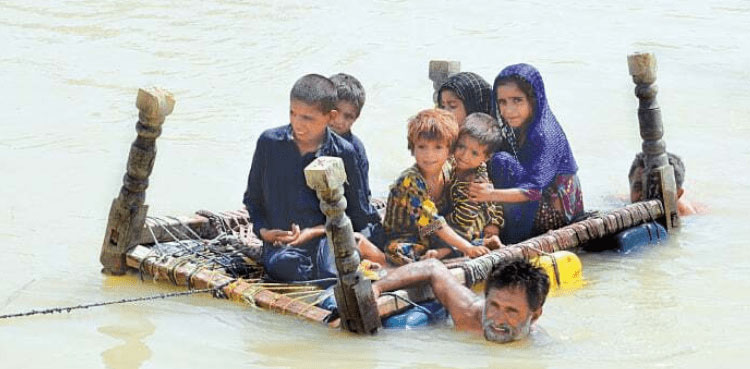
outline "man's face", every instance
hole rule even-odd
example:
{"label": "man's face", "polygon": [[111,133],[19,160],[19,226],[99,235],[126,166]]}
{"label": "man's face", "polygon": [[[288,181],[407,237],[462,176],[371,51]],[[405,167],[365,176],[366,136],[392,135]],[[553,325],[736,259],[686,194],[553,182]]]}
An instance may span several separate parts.
{"label": "man's face", "polygon": [[641,179],[643,171],[643,168],[637,166],[633,173],[629,178],[630,190],[630,198],[632,203],[636,202],[643,201],[644,194],[643,193],[643,185]]}
{"label": "man's face", "polygon": [[500,289],[494,288],[490,289],[486,297],[485,305],[482,317],[482,325],[485,338],[490,341],[501,343],[505,343],[524,338],[529,334],[531,325],[541,314],[542,308],[533,311],[529,309],[525,290],[521,288],[513,288],[509,287]]}
{"label": "man's face", "polygon": [[322,138],[327,125],[331,120],[336,118],[337,114],[336,109],[324,114],[316,104],[308,104],[302,101],[296,100],[291,100],[290,105],[290,122],[292,127],[294,138],[298,143],[305,144],[310,144],[319,142]]}

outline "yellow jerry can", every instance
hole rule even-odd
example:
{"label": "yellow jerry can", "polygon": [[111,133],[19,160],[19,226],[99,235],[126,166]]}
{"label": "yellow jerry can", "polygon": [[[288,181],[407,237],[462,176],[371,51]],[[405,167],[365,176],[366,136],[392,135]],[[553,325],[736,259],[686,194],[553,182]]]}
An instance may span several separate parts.
{"label": "yellow jerry can", "polygon": [[568,251],[558,251],[551,254],[541,255],[530,260],[532,264],[543,268],[546,272],[550,281],[550,292],[560,289],[566,291],[576,289],[582,287],[584,283],[582,275],[582,263],[576,254]]}

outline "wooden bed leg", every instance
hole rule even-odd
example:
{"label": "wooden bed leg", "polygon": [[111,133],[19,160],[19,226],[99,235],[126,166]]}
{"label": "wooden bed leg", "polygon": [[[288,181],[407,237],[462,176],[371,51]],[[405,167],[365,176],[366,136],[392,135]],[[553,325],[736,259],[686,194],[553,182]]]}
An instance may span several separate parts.
{"label": "wooden bed leg", "polygon": [[433,97],[433,102],[437,105],[437,94],[439,89],[446,80],[452,75],[460,72],[460,61],[449,61],[431,60],[429,63],[429,68],[428,75],[429,79],[433,81],[433,86],[434,90]]}
{"label": "wooden bed leg", "polygon": [[646,156],[646,163],[642,178],[643,188],[646,194],[646,199],[657,199],[663,201],[667,231],[671,233],[679,227],[680,223],[676,205],[676,188],[674,178],[674,168],[669,164],[665,141],[662,139],[664,132],[660,109],[656,99],[658,89],[655,83],[657,67],[655,55],[651,53],[635,53],[628,56],[629,73],[636,85],[635,94],[639,100],[638,116],[640,133],[643,140],[642,149]]}
{"label": "wooden bed leg", "polygon": [[100,261],[104,267],[102,272],[117,275],[124,274],[127,268],[125,257],[127,250],[138,243],[140,234],[143,229],[148,207],[144,205],[145,199],[145,191],[148,186],[148,178],[153,168],[156,153],[155,140],[161,133],[161,127],[165,119],[173,110],[175,101],[171,93],[157,88],[139,89],[137,97],[136,105],[140,112],[138,121],[136,125],[137,136],[131,146],[126,171],[121,189],[118,197],[114,199],[111,206],[100,256]]}
{"label": "wooden bed leg", "polygon": [[304,169],[307,185],[316,191],[320,202],[320,206],[327,219],[325,227],[327,237],[333,248],[338,276],[338,282],[334,289],[334,293],[341,319],[341,325],[344,329],[360,334],[374,334],[381,326],[378,309],[371,286],[371,282],[362,275],[358,268],[360,261],[356,248],[353,229],[350,219],[345,215],[346,203],[343,184],[346,180],[346,174],[342,158],[335,157],[319,157]]}

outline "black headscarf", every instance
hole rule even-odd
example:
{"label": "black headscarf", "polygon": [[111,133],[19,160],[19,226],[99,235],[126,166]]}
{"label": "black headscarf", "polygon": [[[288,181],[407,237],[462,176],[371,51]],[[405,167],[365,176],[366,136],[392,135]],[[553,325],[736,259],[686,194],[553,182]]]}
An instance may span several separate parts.
{"label": "black headscarf", "polygon": [[439,90],[437,98],[439,107],[443,108],[440,102],[442,91],[447,89],[453,91],[463,102],[467,116],[475,112],[481,112],[487,114],[491,114],[491,98],[492,90],[490,85],[480,76],[472,72],[461,72],[449,77],[447,81],[443,83]]}

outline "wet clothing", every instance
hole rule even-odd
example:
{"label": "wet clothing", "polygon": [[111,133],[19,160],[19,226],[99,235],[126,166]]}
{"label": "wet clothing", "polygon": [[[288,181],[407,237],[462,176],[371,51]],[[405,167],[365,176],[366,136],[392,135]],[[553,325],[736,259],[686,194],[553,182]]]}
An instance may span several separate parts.
{"label": "wet clothing", "polygon": [[364,192],[369,199],[372,197],[369,185],[369,162],[366,151],[364,145],[360,139],[350,131],[347,133],[340,136],[347,140],[354,147],[357,157],[361,173],[363,177],[363,186]]}
{"label": "wet clothing", "polygon": [[294,247],[282,245],[276,246],[268,243],[264,243],[262,260],[268,277],[274,281],[284,282],[305,281],[317,281],[320,286],[326,287],[336,283],[337,272],[332,247],[328,241],[327,237],[320,237],[307,243],[304,247]]}
{"label": "wet clothing", "polygon": [[[391,264],[402,265],[418,260],[431,246],[431,235],[446,224],[444,217],[440,215],[448,204],[446,191],[437,199],[432,199],[429,194],[429,190],[424,178],[415,164],[402,172],[398,178],[390,188],[384,222],[387,244],[385,250],[386,258]],[[444,189],[448,189],[448,182],[452,175],[452,167],[447,160],[443,167],[443,175],[446,182]]]}
{"label": "wet clothing", "polygon": [[446,217],[448,223],[453,229],[458,234],[469,241],[481,240],[485,237],[484,232],[485,227],[489,225],[496,225],[500,231],[504,224],[502,207],[498,204],[488,202],[476,203],[470,200],[468,195],[470,182],[479,183],[490,183],[487,171],[486,163],[483,163],[474,170],[473,178],[471,182],[458,180],[456,171],[454,171],[453,176],[450,181],[449,196],[452,206],[452,210]]}
{"label": "wet clothing", "polygon": [[438,104],[440,104],[442,91],[447,89],[453,91],[463,102],[465,111],[467,116],[473,113],[478,112],[490,114],[491,104],[491,89],[489,84],[480,76],[471,72],[460,72],[449,77],[439,89],[437,97]]}
{"label": "wet clothing", "polygon": [[525,192],[530,201],[524,203],[504,204],[506,225],[500,238],[506,243],[515,243],[569,222],[584,211],[580,184],[576,174],[578,168],[565,134],[550,109],[547,101],[543,82],[540,74],[535,68],[527,64],[516,64],[505,68],[495,79],[492,95],[492,110],[496,118],[500,116],[496,101],[497,91],[500,79],[507,76],[517,75],[529,83],[534,91],[533,108],[533,116],[530,122],[520,129],[513,129],[507,124],[502,122],[505,150],[494,154],[490,162],[490,176],[495,188],[518,188]]}
{"label": "wet clothing", "polygon": [[[319,156],[333,156],[342,158],[347,175],[347,181],[344,186],[347,203],[346,215],[350,218],[355,231],[368,230],[368,235],[382,233],[379,215],[371,205],[364,191],[363,180],[355,150],[348,142],[327,128],[323,142],[317,152],[301,155],[294,140],[291,125],[266,130],[258,139],[243,201],[247,208],[256,234],[260,239],[261,228],[289,230],[293,223],[303,229],[325,224],[326,218],[320,209],[320,203],[314,191],[306,185],[303,169]],[[320,262],[327,260],[323,255],[327,244],[324,237],[315,239],[297,247],[280,247],[264,242],[262,260],[267,272],[273,279],[281,281],[306,280],[323,278],[336,270]]]}
{"label": "wet clothing", "polygon": [[534,233],[539,234],[561,227],[568,224],[575,218],[583,213],[583,201],[580,183],[577,175],[558,175],[552,184],[546,188],[539,199],[540,203],[539,208],[535,214],[534,227]]}

